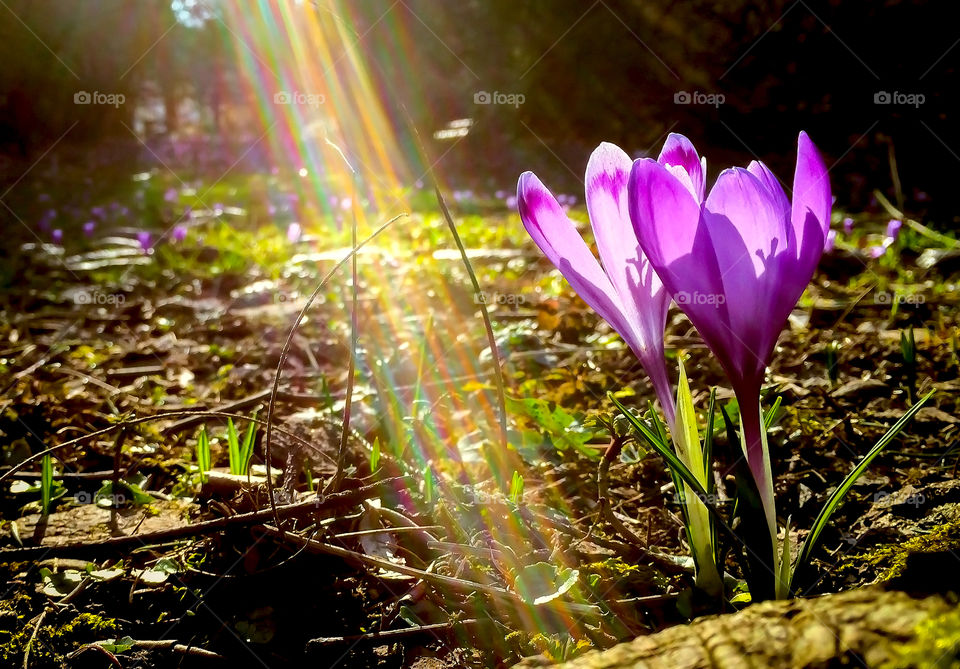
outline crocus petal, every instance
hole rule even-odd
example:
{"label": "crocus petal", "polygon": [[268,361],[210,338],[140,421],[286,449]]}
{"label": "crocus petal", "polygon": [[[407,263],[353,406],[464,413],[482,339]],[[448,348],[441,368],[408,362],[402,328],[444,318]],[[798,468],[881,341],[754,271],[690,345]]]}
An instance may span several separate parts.
{"label": "crocus petal", "polygon": [[535,243],[567,280],[584,301],[604,318],[623,336],[630,336],[632,331],[624,316],[623,306],[614,287],[576,228],[554,196],[532,172],[524,172],[519,179],[517,196],[519,213],[525,228]]}
{"label": "crocus petal", "polygon": [[[796,168],[793,185],[792,223],[798,250],[810,245],[822,249],[823,243],[830,226],[830,215],[832,203],[831,190],[826,167],[815,146],[806,133],[801,131],[799,135]],[[820,239],[815,242],[809,238],[815,228],[820,230]],[[804,274],[812,274],[813,267],[801,267],[797,270]],[[814,266],[819,259],[818,255],[813,261]],[[799,252],[794,255],[799,258]]]}
{"label": "crocus petal", "polygon": [[587,166],[585,179],[587,208],[603,267],[619,296],[629,322],[641,325],[638,334],[641,347],[645,349],[658,340],[662,340],[669,298],[640,248],[629,216],[627,187],[632,161],[626,153],[613,144],[603,143],[593,152]]}
{"label": "crocus petal", "polygon": [[603,267],[619,298],[626,322],[631,326],[631,332],[621,334],[641,361],[658,395],[669,423],[673,424],[674,404],[664,357],[663,338],[670,298],[646,257],[640,249],[629,215],[627,188],[632,162],[628,155],[618,147],[609,143],[603,143],[593,153],[587,165],[585,179],[587,208]]}
{"label": "crocus petal", "polygon": [[629,184],[629,202],[630,216],[640,245],[667,290],[715,353],[732,346],[721,277],[711,238],[701,220],[700,206],[685,187],[662,165],[650,159],[641,159],[634,163]]}
{"label": "crocus petal", "polygon": [[831,229],[828,233],[825,241],[824,250],[825,253],[830,253],[834,250],[836,241],[837,234],[836,230]]}
{"label": "crocus petal", "polygon": [[665,142],[657,162],[665,166],[677,166],[682,167],[689,177],[689,182],[685,183],[698,203],[704,200],[706,172],[705,163],[698,155],[694,146],[685,136],[675,133],[670,133]]}
{"label": "crocus petal", "polygon": [[774,199],[777,207],[784,211],[784,216],[790,216],[791,206],[789,201],[778,179],[769,169],[765,164],[759,161],[752,161],[747,168],[748,171],[759,179],[767,188]]}
{"label": "crocus petal", "polygon": [[780,271],[783,258],[787,257],[788,224],[786,214],[763,182],[747,169],[734,168],[723,171],[704,203],[703,219],[712,240],[724,288],[721,294],[726,297],[730,326],[737,342],[729,352],[734,369],[742,376],[754,380],[762,374],[783,323],[777,310],[770,308],[783,284],[792,279]]}

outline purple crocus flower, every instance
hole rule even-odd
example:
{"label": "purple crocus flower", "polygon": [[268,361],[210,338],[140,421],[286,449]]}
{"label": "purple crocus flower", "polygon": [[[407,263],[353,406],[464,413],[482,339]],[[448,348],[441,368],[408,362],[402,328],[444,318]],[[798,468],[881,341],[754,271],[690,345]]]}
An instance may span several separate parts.
{"label": "purple crocus flower", "polygon": [[844,235],[848,237],[852,235],[853,230],[855,222],[851,217],[846,217],[843,222],[843,227]]}
{"label": "purple crocus flower", "polygon": [[151,247],[152,237],[151,233],[147,231],[141,231],[137,233],[137,239],[139,243],[142,250],[146,252],[150,250]]}
{"label": "purple crocus flower", "polygon": [[185,240],[188,232],[187,226],[182,224],[177,224],[173,229],[171,233],[171,238],[174,243],[179,243]]}
{"label": "purple crocus flower", "polygon": [[164,195],[164,200],[169,203],[170,202],[175,202],[178,198],[178,191],[174,188],[169,188]]}
{"label": "purple crocus flower", "polygon": [[51,238],[54,244],[58,245],[62,244],[63,236],[63,230],[58,228],[51,231]]}
{"label": "purple crocus flower", "polygon": [[302,229],[300,224],[296,222],[291,222],[288,226],[286,232],[287,238],[289,242],[294,243],[298,242],[302,235]]}
{"label": "purple crocus flower", "polygon": [[104,219],[106,218],[106,211],[104,207],[100,206],[96,206],[91,209],[91,215],[97,218]]}
{"label": "purple crocus flower", "polygon": [[871,258],[875,259],[879,258],[884,255],[889,245],[885,243],[884,244],[871,246],[868,250],[869,254]]}
{"label": "purple crocus flower", "polygon": [[520,216],[527,231],[544,254],[560,271],[579,295],[620,334],[640,360],[650,379],[670,425],[674,423],[675,409],[664,357],[663,335],[670,298],[639,247],[629,216],[627,204],[627,186],[631,165],[630,157],[614,144],[603,143],[592,153],[586,169],[585,184],[587,208],[602,265],[597,260],[558,201],[532,172],[525,172],[519,179],[517,198]]}
{"label": "purple crocus flower", "polygon": [[95,230],[96,224],[95,222],[91,220],[84,223],[82,227],[83,234],[88,238],[92,237]]}
{"label": "purple crocus flower", "polygon": [[834,250],[837,236],[837,231],[832,229],[828,231],[825,241],[824,248],[824,253],[830,253]]}
{"label": "purple crocus flower", "polygon": [[765,369],[770,361],[779,333],[814,272],[823,251],[830,223],[831,193],[826,167],[810,138],[802,131],[799,136],[792,206],[774,174],[762,162],[752,161],[747,169],[731,168],[721,173],[708,196],[704,198],[704,166],[691,142],[681,135],[670,134],[657,161],[647,158],[634,162],[629,183],[629,211],[639,243],[666,288],[696,328],[724,368],[739,402],[744,451],[760,492],[771,533],[776,536],[772,478],[760,411],[759,396]]}

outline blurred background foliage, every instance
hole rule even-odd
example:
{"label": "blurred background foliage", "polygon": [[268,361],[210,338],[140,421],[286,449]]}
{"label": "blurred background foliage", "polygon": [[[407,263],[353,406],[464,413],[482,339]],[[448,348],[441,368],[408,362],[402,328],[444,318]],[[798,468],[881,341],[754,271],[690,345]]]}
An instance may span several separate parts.
{"label": "blurred background foliage", "polygon": [[[894,154],[907,206],[915,210],[934,208],[941,225],[951,226],[953,177],[960,160],[960,138],[955,121],[958,41],[952,4],[896,0],[882,2],[690,0],[643,2],[635,0],[464,0],[440,3],[433,0],[314,2],[314,12],[344,25],[363,59],[373,86],[407,160],[411,180],[423,171],[404,117],[409,115],[438,156],[445,179],[476,187],[511,188],[520,171],[533,168],[554,187],[576,191],[589,151],[601,141],[614,141],[636,156],[657,152],[666,131],[684,132],[711,158],[711,170],[763,157],[790,185],[797,130],[807,129],[828,157],[838,201],[851,208],[868,207],[874,187],[895,195],[890,160]],[[10,164],[30,163],[68,132],[58,151],[111,148],[121,161],[135,153],[137,135],[170,135],[183,130],[182,101],[191,100],[200,130],[209,137],[230,136],[232,110],[255,105],[243,92],[244,54],[264,59],[254,36],[241,34],[217,0],[97,0],[79,5],[58,0],[6,0],[0,15],[0,152]],[[77,89],[119,92],[126,96],[126,105],[77,107],[71,100]],[[430,137],[455,119],[473,119],[468,135],[455,142]],[[523,95],[521,105],[476,104],[473,97],[481,91]],[[923,95],[922,105],[874,103],[880,92]],[[723,104],[676,104],[680,92],[723,96]],[[335,71],[345,65],[336,59],[323,65]],[[137,116],[148,103],[160,112]],[[8,168],[3,177],[16,178],[18,169]]]}

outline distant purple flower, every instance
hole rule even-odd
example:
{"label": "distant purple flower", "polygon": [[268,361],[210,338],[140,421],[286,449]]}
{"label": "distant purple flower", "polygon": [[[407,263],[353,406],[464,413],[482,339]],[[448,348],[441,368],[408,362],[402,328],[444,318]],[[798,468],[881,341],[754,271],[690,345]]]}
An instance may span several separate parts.
{"label": "distant purple flower", "polygon": [[289,242],[294,243],[299,241],[302,235],[302,229],[300,224],[296,222],[291,222],[288,226],[286,231],[286,235]]}
{"label": "distant purple flower", "polygon": [[507,208],[512,210],[516,208],[518,203],[517,196],[512,195],[505,198],[505,205]]}
{"label": "distant purple flower", "polygon": [[844,235],[848,237],[852,235],[853,230],[855,222],[853,218],[849,217],[846,217],[843,222],[843,227]]}
{"label": "distant purple flower", "polygon": [[830,253],[834,250],[837,234],[836,230],[832,229],[828,231],[825,241],[824,248],[824,253]]}
{"label": "distant purple flower", "polygon": [[143,251],[149,251],[151,247],[152,237],[151,233],[147,231],[141,231],[137,233],[137,239]]}
{"label": "distant purple flower", "polygon": [[421,190],[424,188],[424,183],[422,180],[418,179],[419,180],[416,180],[414,185],[416,189]]}
{"label": "distant purple flower", "polygon": [[351,198],[343,198],[340,202],[340,208],[345,211],[349,210],[353,207],[353,202]]}
{"label": "distant purple flower", "polygon": [[869,248],[869,254],[871,258],[876,259],[884,255],[889,245],[884,244],[882,245],[876,245]]}
{"label": "distant purple flower", "polygon": [[171,233],[171,238],[174,243],[178,243],[182,242],[186,238],[188,231],[187,226],[182,224],[177,224],[173,229]]}
{"label": "distant purple flower", "polygon": [[885,239],[889,239],[891,244],[896,240],[903,224],[901,220],[896,219],[892,219],[887,223]]}
{"label": "distant purple flower", "polygon": [[576,195],[568,195],[567,202],[568,206],[574,206],[578,201],[578,199]]}
{"label": "distant purple flower", "polygon": [[641,251],[628,212],[627,186],[631,167],[630,157],[614,144],[602,143],[591,155],[586,169],[585,184],[588,212],[600,258],[599,262],[582,238],[573,221],[567,217],[559,202],[532,172],[524,172],[519,179],[517,199],[520,216],[529,235],[580,296],[586,302],[617,331],[639,359],[649,377],[670,426],[674,424],[675,408],[664,356],[663,334],[670,299],[653,268]]}
{"label": "distant purple flower", "polygon": [[51,238],[54,244],[62,244],[63,235],[63,231],[58,228],[51,231]]}
{"label": "distant purple flower", "polygon": [[164,200],[167,202],[173,202],[177,200],[179,195],[177,190],[174,188],[169,188],[164,195]]}
{"label": "distant purple flower", "polygon": [[38,201],[41,202],[47,202],[51,199],[49,194],[47,193],[42,193],[38,195]]}
{"label": "distant purple flower", "polygon": [[558,194],[556,197],[556,202],[562,206],[567,204],[567,195],[565,194]]}
{"label": "distant purple flower", "polygon": [[95,222],[91,220],[84,223],[82,227],[83,233],[88,239],[93,236],[95,230],[96,224]]}
{"label": "distant purple flower", "polygon": [[39,220],[38,224],[41,231],[46,232],[50,230],[51,224],[57,216],[57,211],[51,209],[44,212],[43,216]]}
{"label": "distant purple flower", "polygon": [[271,204],[267,206],[267,210],[269,215],[275,215],[277,211],[277,207],[275,205]]}
{"label": "distant purple flower", "polygon": [[509,194],[507,191],[501,190],[497,190],[495,193],[495,198],[499,200],[502,200],[506,198]]}
{"label": "distant purple flower", "polygon": [[96,206],[91,209],[91,215],[102,220],[106,218],[106,211],[104,207],[100,206]]}

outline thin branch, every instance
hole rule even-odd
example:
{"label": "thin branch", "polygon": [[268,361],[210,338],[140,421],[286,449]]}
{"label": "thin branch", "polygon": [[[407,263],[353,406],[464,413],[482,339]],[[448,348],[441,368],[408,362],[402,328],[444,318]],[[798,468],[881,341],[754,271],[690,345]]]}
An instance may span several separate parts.
{"label": "thin branch", "polygon": [[[278,395],[280,378],[294,336],[307,311],[336,272],[364,246],[395,222],[408,214],[403,213],[391,218],[361,242],[353,247],[350,252],[334,265],[317,286],[298,315],[294,324],[291,328],[280,354],[269,402],[266,420],[266,432],[264,440],[265,462],[269,469],[271,458],[271,442],[274,407]],[[282,526],[281,520],[276,512],[277,507],[273,492],[274,488],[271,477],[267,476],[267,484],[268,502],[274,514],[274,520],[278,528]]]}

